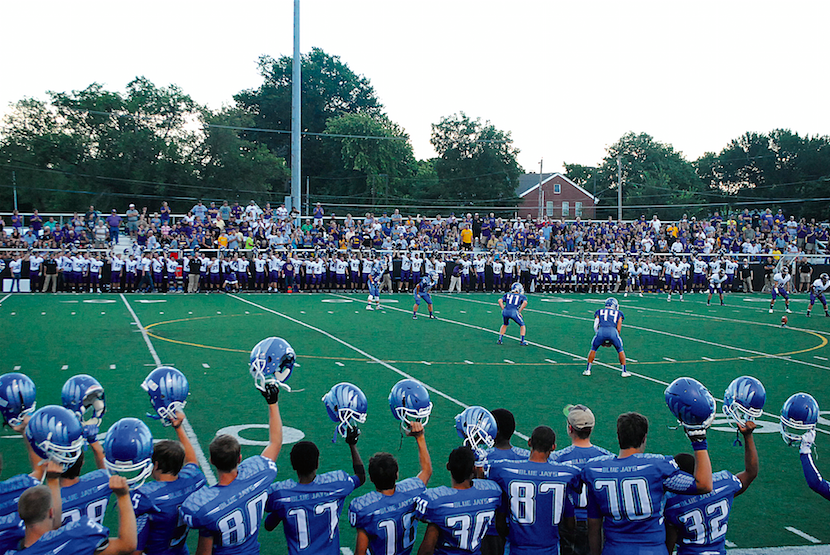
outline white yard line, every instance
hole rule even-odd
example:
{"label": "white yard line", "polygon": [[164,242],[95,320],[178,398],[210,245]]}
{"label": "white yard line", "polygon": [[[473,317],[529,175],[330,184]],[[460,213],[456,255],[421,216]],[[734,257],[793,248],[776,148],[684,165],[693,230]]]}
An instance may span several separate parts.
{"label": "white yard line", "polygon": [[[191,442],[196,453],[197,459],[209,485],[213,486],[217,484],[217,480],[209,463],[203,451],[196,435],[189,421],[185,418],[183,425],[186,435]],[[154,347],[146,330],[142,325],[137,315],[123,294],[119,294],[122,300],[133,318],[135,324],[141,332],[150,353],[154,360],[156,366],[162,366],[161,360]]]}
{"label": "white yard line", "polygon": [[0,300],[0,304],[1,304],[5,301],[10,297],[12,296],[12,294],[8,294],[1,299]]}
{"label": "white yard line", "polygon": [[816,544],[821,543],[821,540],[804,532],[800,530],[790,526],[786,526],[785,529],[790,532],[799,536],[811,542]]}

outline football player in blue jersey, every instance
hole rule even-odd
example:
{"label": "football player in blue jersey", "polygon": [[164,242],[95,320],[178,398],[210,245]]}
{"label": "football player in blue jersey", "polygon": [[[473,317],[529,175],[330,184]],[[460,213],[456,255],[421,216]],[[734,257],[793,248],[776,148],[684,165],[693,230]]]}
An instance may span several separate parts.
{"label": "football player in blue jersey", "polygon": [[[744,439],[744,449],[745,471],[735,475],[725,470],[713,474],[713,490],[709,493],[690,496],[670,493],[666,495],[665,516],[666,520],[667,548],[671,554],[676,544],[678,555],[690,555],[725,554],[725,543],[728,523],[733,499],[745,492],[758,474],[759,460],[752,433],[756,426],[755,422],[748,421],[743,424],[737,423],[738,428]],[[680,469],[690,474],[694,472],[695,462],[694,456],[685,452],[674,457]]]}
{"label": "football player in blue jersey", "polygon": [[451,487],[442,486],[428,489],[416,499],[416,517],[429,524],[417,555],[433,555],[480,554],[482,541],[490,522],[494,520],[497,512],[501,509],[502,489],[493,481],[481,479],[474,479],[476,456],[469,446],[461,446],[450,452],[447,468],[451,475]]}
{"label": "football player in blue jersey", "polygon": [[430,291],[433,286],[437,283],[437,272],[432,272],[428,275],[423,277],[414,288],[414,295],[415,303],[413,307],[413,319],[417,319],[417,313],[422,299],[427,305],[430,319],[437,319],[433,313],[433,306]]}
{"label": "football player in blue jersey", "polygon": [[[571,445],[555,452],[551,455],[551,460],[556,462],[569,464],[582,469],[587,461],[598,456],[613,455],[610,451],[592,444],[590,437],[596,422],[593,412],[586,406],[579,404],[567,406],[567,432],[570,439]],[[560,544],[560,552],[564,555],[589,555],[587,520],[587,493],[583,484],[579,487],[579,491],[573,502],[574,506],[575,527],[571,528],[563,525],[559,526]]]}
{"label": "football player in blue jersey", "polygon": [[275,483],[269,487],[265,510],[270,513],[265,520],[265,529],[271,531],[282,521],[290,555],[309,553],[324,555],[340,555],[339,519],[345,499],[353,490],[365,483],[365,469],[356,446],[360,430],[356,426],[347,428],[345,438],[351,453],[354,476],[340,470],[319,474],[319,450],[312,441],[300,441],[291,450],[291,464],[297,475],[297,480],[291,479]]}
{"label": "football player in blue jersey", "polygon": [[78,460],[63,473],[60,480],[62,504],[62,524],[66,524],[77,521],[82,517],[86,517],[98,524],[102,524],[111,494],[109,483],[110,475],[105,468],[103,448],[97,438],[98,427],[94,425],[86,425],[84,429],[84,435],[93,453],[97,470],[80,475],[84,462],[84,452],[80,454]]}
{"label": "football player in blue jersey", "polygon": [[25,525],[25,536],[16,549],[7,550],[7,555],[44,555],[65,552],[74,555],[125,555],[133,553],[136,547],[136,521],[129,495],[129,487],[125,478],[120,476],[111,476],[109,484],[117,499],[119,519],[119,535],[115,538],[108,538],[108,529],[85,517],[58,528],[54,527],[54,521],[59,519],[61,511],[60,493],[57,486],[59,473],[55,472],[52,476],[53,487],[39,485],[31,488],[22,494],[18,502],[18,512]]}
{"label": "football player in blue jersey", "polygon": [[277,473],[275,462],[282,446],[283,430],[278,404],[279,384],[267,381],[260,390],[268,405],[269,442],[261,454],[242,460],[240,444],[235,437],[228,435],[218,435],[209,445],[210,461],[218,472],[218,485],[203,487],[186,498],[180,510],[185,526],[200,530],[196,555],[221,555],[229,553],[244,554],[259,552],[258,533],[267,498],[267,490]]}
{"label": "football player in blue jersey", "polygon": [[595,335],[592,341],[592,345],[587,358],[587,367],[583,374],[590,377],[593,362],[595,358],[597,350],[602,346],[608,347],[612,346],[617,350],[619,359],[622,366],[621,377],[628,377],[632,374],[626,370],[626,359],[622,340],[620,336],[624,315],[620,310],[616,298],[608,298],[605,302],[605,307],[594,312],[594,325]]}
{"label": "football player in blue jersey", "polygon": [[[515,431],[515,417],[509,410],[502,408],[491,411],[497,426],[497,432],[494,440],[493,447],[486,449],[486,455],[487,461],[485,465],[502,460],[521,460],[526,461],[530,455],[530,450],[511,445],[511,439]],[[482,555],[503,555],[507,537],[499,534],[495,521],[490,523],[481,547]],[[482,467],[481,478],[485,475]],[[478,465],[475,470],[479,471]]]}
{"label": "football player in blue jersey", "polygon": [[569,527],[573,527],[573,510],[572,498],[580,489],[580,470],[575,466],[548,461],[555,447],[555,433],[549,426],[538,426],[533,431],[528,443],[531,450],[528,460],[503,460],[490,463],[488,476],[500,486],[509,505],[509,539],[511,555],[549,554],[555,555],[559,554],[559,523],[566,519]]}
{"label": "football player in blue jersey", "polygon": [[801,440],[799,449],[804,475],[808,485],[811,489],[826,499],[830,501],[830,482],[822,478],[820,473],[813,462],[812,453],[812,447],[815,441],[816,433],[814,429],[804,433]]}
{"label": "football player in blue jersey", "polygon": [[497,343],[501,344],[509,323],[511,319],[520,326],[520,344],[524,346],[528,345],[525,339],[526,331],[526,326],[521,314],[527,305],[524,287],[521,283],[517,282],[512,284],[510,291],[504,294],[499,301],[499,305],[502,310],[503,324],[499,331],[499,338]]}
{"label": "football player in blue jersey", "polygon": [[694,476],[683,472],[671,457],[644,453],[648,430],[648,420],[641,414],[631,412],[620,415],[617,420],[617,433],[620,450],[618,455],[596,457],[587,462],[582,471],[582,480],[586,484],[589,543],[592,555],[641,555],[666,554],[666,535],[662,509],[666,490],[689,495],[712,492],[712,471],[706,443],[705,429],[687,430],[695,453]]}
{"label": "football player in blue jersey", "polygon": [[163,440],[154,445],[152,457],[153,469],[151,475],[155,481],[142,485],[133,493],[132,498],[137,517],[138,539],[137,551],[150,555],[185,555],[189,552],[185,543],[189,530],[179,515],[179,508],[186,498],[204,485],[206,480],[198,465],[196,453],[182,426],[186,415],[180,410],[170,417],[170,421],[177,434],[178,441]]}
{"label": "football player in blue jersey", "polygon": [[374,262],[370,273],[368,277],[368,296],[366,310],[372,310],[372,303],[375,302],[375,310],[380,310],[380,301],[379,297],[381,284],[385,270],[386,261],[385,257],[379,257]]}
{"label": "football player in blue jersey", "polygon": [[409,555],[413,548],[417,533],[417,521],[414,517],[416,497],[424,492],[432,474],[432,466],[424,435],[424,425],[419,422],[410,422],[406,435],[416,438],[420,470],[417,476],[397,482],[399,477],[398,464],[394,456],[388,453],[377,453],[369,460],[368,469],[369,477],[377,490],[352,500],[349,508],[349,520],[351,525],[357,529],[355,555],[377,554],[396,555]]}
{"label": "football player in blue jersey", "polygon": [[[8,550],[16,547],[25,534],[25,527],[17,512],[19,498],[29,488],[40,485],[43,472],[47,469],[51,473],[60,474],[62,468],[56,463],[50,461],[45,465],[39,465],[33,474],[21,474],[0,482],[0,552],[4,553]],[[51,481],[47,480],[47,485],[58,490],[59,484],[58,480]],[[60,514],[56,514],[53,523],[54,528],[60,527]],[[0,456],[0,473],[2,470],[2,456]],[[56,497],[60,499],[59,490]]]}

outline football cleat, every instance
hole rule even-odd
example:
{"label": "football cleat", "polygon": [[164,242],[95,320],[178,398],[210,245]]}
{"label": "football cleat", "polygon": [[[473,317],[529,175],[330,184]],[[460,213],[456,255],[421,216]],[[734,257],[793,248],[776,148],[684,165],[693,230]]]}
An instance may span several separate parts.
{"label": "football cleat", "polygon": [[428,391],[421,383],[413,379],[403,379],[396,383],[392,388],[388,397],[390,409],[394,417],[401,422],[401,427],[406,429],[411,422],[418,422],[426,426],[433,407]]}
{"label": "football cleat", "polygon": [[338,425],[335,431],[345,438],[350,428],[357,428],[357,423],[365,423],[367,415],[368,403],[364,393],[356,386],[347,382],[342,382],[332,387],[322,398],[330,419]]}
{"label": "football cleat", "polygon": [[19,373],[8,373],[0,376],[0,412],[5,423],[12,427],[21,425],[26,416],[33,414],[36,409],[36,387],[33,381],[26,375]]}
{"label": "football cleat", "polygon": [[153,437],[148,427],[140,420],[128,417],[120,420],[113,424],[107,432],[103,445],[105,457],[105,466],[111,475],[117,475],[125,477],[131,490],[142,485],[152,471]]}
{"label": "football cleat", "polygon": [[708,428],[715,416],[715,400],[709,391],[698,381],[689,377],[682,377],[673,381],[665,390],[665,399],[669,409],[683,427],[688,430],[699,430]]}
{"label": "football cleat", "polygon": [[164,426],[170,426],[175,418],[175,412],[184,410],[189,392],[189,384],[184,374],[175,368],[168,366],[161,366],[152,371],[141,384],[141,388],[148,393],[152,405],[157,414],[147,414],[152,418],[161,420]]}
{"label": "football cleat", "polygon": [[725,391],[722,412],[728,417],[730,426],[735,423],[745,426],[748,421],[752,421],[762,415],[766,397],[765,389],[762,383],[754,377],[748,376],[741,376],[732,381]]}
{"label": "football cleat", "polygon": [[58,463],[65,471],[77,461],[86,443],[83,434],[83,428],[75,413],[61,406],[50,405],[37,410],[31,417],[26,428],[24,435],[31,445],[34,452],[38,457]]}
{"label": "football cleat", "polygon": [[814,397],[806,393],[796,393],[788,398],[785,402],[781,410],[780,417],[782,439],[789,445],[796,445],[800,443],[803,434],[808,431],[816,429],[819,413],[819,406]]}
{"label": "football cleat", "polygon": [[75,413],[81,423],[85,425],[93,425],[100,426],[102,418],[106,411],[106,403],[104,390],[100,383],[93,377],[85,374],[81,374],[69,378],[65,383],[61,391],[61,402],[64,407]]}
{"label": "football cleat", "polygon": [[251,352],[249,372],[254,379],[256,388],[264,392],[266,383],[276,383],[286,389],[291,390],[285,383],[291,375],[295,362],[295,352],[288,342],[281,338],[275,337],[270,337],[258,342]]}

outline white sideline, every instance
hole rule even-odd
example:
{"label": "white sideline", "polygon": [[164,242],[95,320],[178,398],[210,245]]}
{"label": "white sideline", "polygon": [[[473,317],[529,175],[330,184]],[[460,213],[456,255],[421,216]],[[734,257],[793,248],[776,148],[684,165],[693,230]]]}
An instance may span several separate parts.
{"label": "white sideline", "polygon": [[[403,371],[389,364],[353,345],[321,329],[264,306],[238,296],[234,294],[229,294],[228,296],[235,299],[276,315],[319,333],[362,355],[375,363],[380,364],[390,370],[408,379],[415,379],[423,384],[426,389],[465,409],[470,406],[439,390]],[[526,440],[530,438],[529,437],[516,431],[516,435]],[[386,309],[391,309],[406,312],[410,311],[402,309],[394,307],[386,307]],[[339,295],[331,295],[349,299],[351,298]]]}
{"label": "white sideline", "polygon": [[728,555],[828,555],[830,548],[824,544],[819,546],[794,546],[776,547],[760,548],[728,549],[727,552]]}
{"label": "white sideline", "polygon": [[[212,486],[218,483],[210,465],[200,445],[197,437],[192,427],[187,419],[184,419],[183,425],[185,432],[193,447],[196,454],[199,465],[205,475],[207,483]],[[162,366],[161,360],[153,346],[149,336],[146,330],[141,323],[137,315],[134,311],[125,297],[123,293],[119,295],[133,318],[135,323],[142,335],[155,362],[156,366]]]}

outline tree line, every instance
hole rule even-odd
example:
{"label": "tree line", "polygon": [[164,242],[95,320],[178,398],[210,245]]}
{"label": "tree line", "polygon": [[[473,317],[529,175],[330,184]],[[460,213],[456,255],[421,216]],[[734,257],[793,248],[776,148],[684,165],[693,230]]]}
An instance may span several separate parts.
{"label": "tree line", "polygon": [[[140,76],[131,81],[124,92],[109,91],[96,82],[79,92],[47,92],[47,101],[25,98],[15,103],[0,127],[0,208],[10,210],[15,187],[21,211],[74,211],[91,204],[105,209],[145,200],[151,207],[164,198],[175,211],[188,209],[196,199],[279,203],[290,192],[292,57],[262,56],[257,63],[263,82],[256,88],[239,91],[230,105],[214,111],[200,105],[177,86],[159,86]],[[438,156],[417,161],[407,132],[388,116],[368,78],[354,73],[340,58],[315,47],[302,57],[302,176],[312,202],[362,205],[506,207],[520,203],[515,191],[523,170],[517,161],[518,150],[510,134],[487,121],[459,112],[432,124],[431,142]],[[636,217],[648,207],[665,217],[708,213],[718,206],[767,208],[783,200],[814,199],[829,197],[830,153],[829,137],[802,137],[786,129],[765,134],[749,133],[730,142],[720,153],[708,153],[694,161],[644,133],[629,133],[608,148],[605,158],[595,167],[565,163],[567,176],[599,197],[599,207],[616,207],[617,158],[622,166],[625,217]],[[817,200],[797,205],[804,216],[826,217],[829,201]]]}

